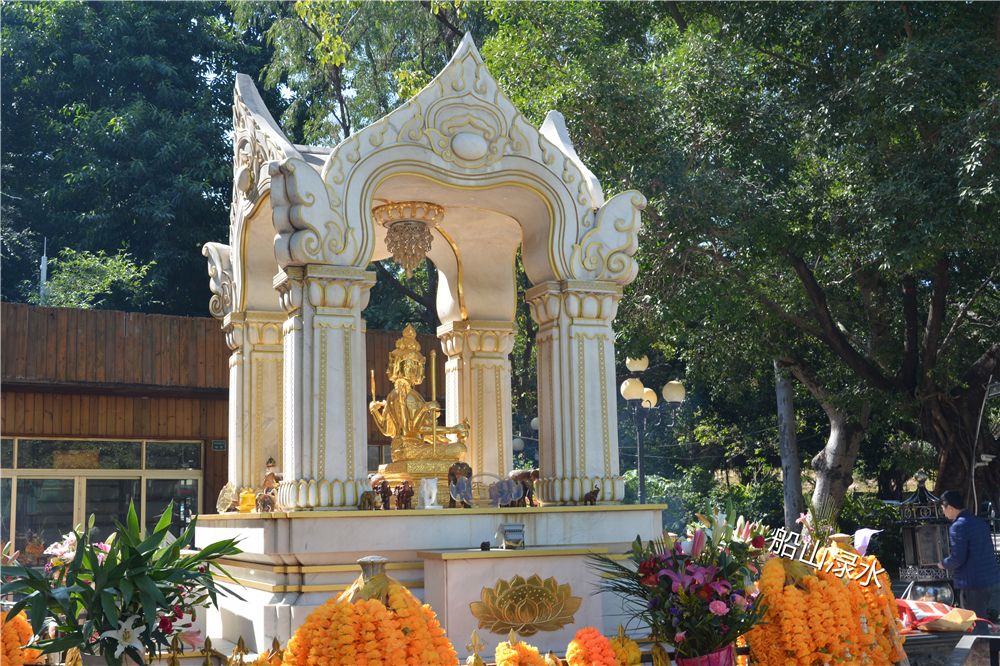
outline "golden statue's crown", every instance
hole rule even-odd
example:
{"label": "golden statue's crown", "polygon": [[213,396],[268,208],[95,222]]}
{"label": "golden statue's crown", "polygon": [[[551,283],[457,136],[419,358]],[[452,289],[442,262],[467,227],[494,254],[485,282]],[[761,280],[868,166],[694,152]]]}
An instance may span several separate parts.
{"label": "golden statue's crown", "polygon": [[423,360],[423,356],[420,351],[420,346],[416,339],[416,333],[411,325],[407,325],[402,336],[396,343],[396,348],[390,352],[390,356],[399,358],[414,357]]}

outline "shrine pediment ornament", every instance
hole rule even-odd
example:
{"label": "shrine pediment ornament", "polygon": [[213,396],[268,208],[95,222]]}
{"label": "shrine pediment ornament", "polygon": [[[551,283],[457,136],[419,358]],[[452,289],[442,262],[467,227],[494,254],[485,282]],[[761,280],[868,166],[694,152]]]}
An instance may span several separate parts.
{"label": "shrine pediment ornament", "polygon": [[[325,264],[361,267],[384,254],[384,231],[372,211],[381,204],[412,200],[414,196],[391,196],[396,190],[417,187],[413,182],[423,182],[443,199],[476,198],[481,208],[513,215],[526,237],[539,240],[538,257],[525,263],[532,281],[597,280],[623,285],[635,278],[637,268],[633,259],[645,198],[636,191],[625,191],[606,201],[598,179],[585,167],[573,149],[561,115],[552,111],[540,130],[530,125],[503,92],[487,69],[470,35],[466,35],[451,61],[437,77],[409,101],[380,120],[352,135],[327,154],[321,166],[284,140],[260,138],[274,131],[273,120],[245,124],[254,138],[244,150],[251,173],[257,164],[257,155],[270,153],[278,158],[269,162],[270,198],[276,235],[274,246],[279,267]],[[509,213],[503,206],[512,199],[504,188],[516,188],[537,202],[536,211]],[[447,207],[455,204],[429,196],[421,199]],[[263,175],[256,180],[247,177],[247,187],[264,181]],[[245,106],[252,113],[264,111]],[[248,78],[240,83],[253,87]]]}

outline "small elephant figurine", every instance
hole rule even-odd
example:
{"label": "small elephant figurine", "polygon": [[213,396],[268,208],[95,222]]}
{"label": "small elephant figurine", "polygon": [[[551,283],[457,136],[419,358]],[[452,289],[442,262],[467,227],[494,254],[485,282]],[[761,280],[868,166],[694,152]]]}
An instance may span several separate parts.
{"label": "small elephant figurine", "polygon": [[[449,487],[457,486],[460,478],[471,479],[472,475],[472,468],[468,463],[462,462],[458,462],[449,467],[448,477]],[[449,502],[449,508],[456,508],[456,501],[453,496]],[[463,500],[462,504],[464,508],[471,508],[471,504]]]}
{"label": "small elephant figurine", "polygon": [[393,494],[387,481],[383,478],[380,483],[377,492],[381,499],[382,506],[382,510],[390,510],[390,500]]}
{"label": "small elephant figurine", "polygon": [[516,506],[524,507],[526,506],[535,507],[534,496],[534,482],[538,480],[540,469],[536,468],[532,470],[513,470],[508,474],[508,478],[513,481],[517,482],[523,487],[523,494],[520,500],[517,501]]}
{"label": "small elephant figurine", "polygon": [[595,486],[593,490],[589,492],[584,495],[584,505],[591,505],[596,506],[597,499],[600,497],[601,491],[600,486]]}
{"label": "small elephant figurine", "polygon": [[275,495],[269,492],[262,492],[257,494],[256,499],[256,511],[260,513],[270,513],[275,511],[276,501]]}
{"label": "small elephant figurine", "polygon": [[413,489],[409,482],[404,480],[400,485],[396,486],[394,493],[396,498],[396,509],[411,509],[412,505]]}
{"label": "small elephant figurine", "polygon": [[418,508],[434,508],[437,503],[438,488],[437,479],[430,478],[421,479],[419,490],[419,503]]}
{"label": "small elephant figurine", "polygon": [[370,490],[368,491],[363,491],[360,496],[358,507],[359,510],[375,510],[375,492]]}

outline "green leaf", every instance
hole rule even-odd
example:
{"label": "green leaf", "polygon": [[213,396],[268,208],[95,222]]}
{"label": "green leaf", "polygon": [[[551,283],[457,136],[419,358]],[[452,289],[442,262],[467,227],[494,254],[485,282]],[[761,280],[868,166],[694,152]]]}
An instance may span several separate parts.
{"label": "green leaf", "polygon": [[37,635],[41,632],[45,619],[48,615],[46,599],[45,595],[35,591],[29,598],[31,599],[31,625],[33,633]]}
{"label": "green leaf", "polygon": [[127,516],[127,532],[130,538],[133,543],[139,543],[141,536],[140,525],[135,510],[134,503],[130,502],[130,504]]}
{"label": "green leaf", "polygon": [[118,608],[115,602],[114,595],[108,590],[102,590],[100,594],[104,616],[110,626],[117,627],[119,620],[119,613]]}
{"label": "green leaf", "polygon": [[121,596],[121,604],[123,608],[128,606],[131,602],[135,589],[133,583],[127,578],[122,578],[119,583]]}
{"label": "green leaf", "polygon": [[154,532],[160,532],[158,531],[169,529],[172,521],[172,512],[173,502],[171,499],[156,525]]}

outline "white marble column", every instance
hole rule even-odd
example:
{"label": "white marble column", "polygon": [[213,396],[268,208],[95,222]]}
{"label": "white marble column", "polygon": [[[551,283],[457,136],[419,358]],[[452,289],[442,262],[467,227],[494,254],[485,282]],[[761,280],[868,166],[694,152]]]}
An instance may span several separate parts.
{"label": "white marble column", "polygon": [[597,487],[602,488],[598,503],[619,503],[624,493],[624,482],[619,473],[614,355],[614,333],[612,326],[622,291],[616,284],[603,282],[564,281],[542,283],[525,294],[534,319],[539,326],[537,337],[537,373],[540,475],[536,494],[546,505],[583,502],[583,495]]}
{"label": "white marble column", "polygon": [[474,474],[489,473],[505,479],[512,466],[511,382],[509,357],[517,332],[517,326],[510,322],[490,321],[456,321],[442,325],[437,331],[447,358],[445,390],[447,396],[446,413],[447,425],[454,425],[468,419],[471,427],[466,443],[468,447],[465,459],[472,467]]}
{"label": "white marble column", "polygon": [[274,282],[287,316],[284,326],[283,396],[284,400],[284,479],[279,488],[278,505],[284,510],[355,507],[366,482],[367,456],[365,324],[360,314],[367,304],[375,274],[360,269],[322,265],[309,265],[304,267],[290,267],[276,277]]}
{"label": "white marble column", "polygon": [[259,489],[266,473],[266,461],[270,456],[282,461],[282,446],[281,409],[283,351],[282,342],[282,326],[286,316],[282,313],[250,311],[228,313],[223,320],[223,327],[229,347],[233,352],[230,359],[230,378],[229,479],[239,489]]}

